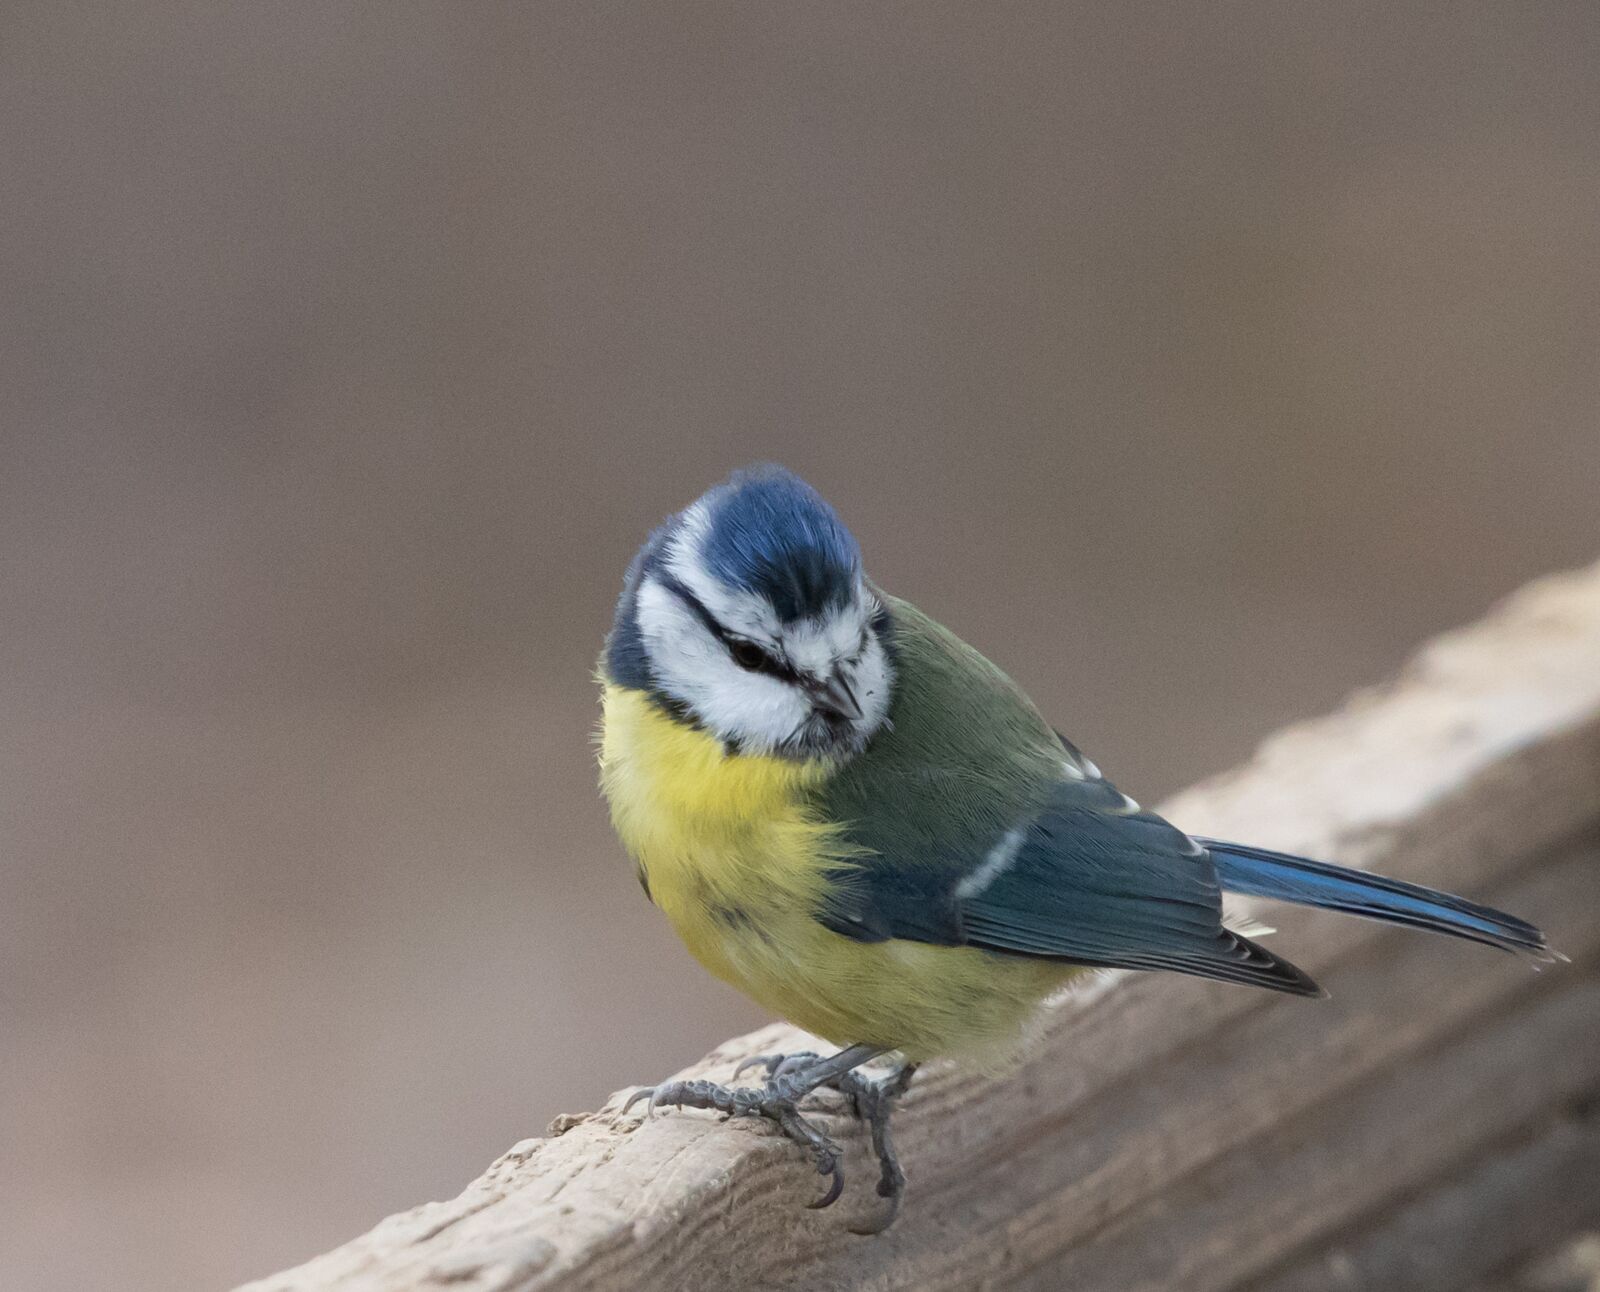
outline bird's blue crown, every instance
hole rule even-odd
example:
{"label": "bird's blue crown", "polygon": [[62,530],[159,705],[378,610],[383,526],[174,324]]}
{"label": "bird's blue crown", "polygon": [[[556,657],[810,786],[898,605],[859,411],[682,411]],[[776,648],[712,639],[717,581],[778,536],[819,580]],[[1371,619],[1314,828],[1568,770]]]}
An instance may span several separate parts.
{"label": "bird's blue crown", "polygon": [[855,539],[826,500],[803,480],[781,466],[765,465],[737,472],[726,482],[710,490],[701,500],[709,523],[701,552],[708,571],[726,585],[764,597],[784,623],[847,605],[861,574],[861,552]]}

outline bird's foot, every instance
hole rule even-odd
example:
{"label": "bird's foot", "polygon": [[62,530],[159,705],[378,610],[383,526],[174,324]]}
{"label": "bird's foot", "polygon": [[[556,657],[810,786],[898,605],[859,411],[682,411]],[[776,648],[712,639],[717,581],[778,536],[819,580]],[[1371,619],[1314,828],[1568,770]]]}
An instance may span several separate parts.
{"label": "bird's foot", "polygon": [[641,1099],[648,1099],[646,1115],[651,1115],[658,1104],[716,1110],[731,1116],[759,1116],[773,1121],[790,1140],[809,1152],[819,1174],[829,1178],[824,1195],[807,1205],[814,1210],[827,1207],[837,1200],[844,1187],[840,1147],[798,1112],[797,1100],[820,1083],[808,1083],[797,1073],[781,1075],[775,1073],[763,1088],[730,1088],[705,1080],[671,1081],[635,1091],[622,1106],[624,1114]]}
{"label": "bird's foot", "polygon": [[[855,1070],[828,1077],[819,1083],[839,1091],[850,1100],[856,1115],[869,1129],[880,1166],[880,1177],[876,1192],[889,1203],[885,1213],[873,1223],[851,1227],[852,1232],[864,1235],[880,1234],[895,1221],[904,1193],[906,1180],[890,1135],[890,1117],[894,1103],[908,1088],[916,1069],[916,1064],[904,1064],[886,1077],[875,1079]],[[753,1056],[740,1063],[734,1074],[736,1078],[749,1067],[762,1067],[771,1081],[802,1073],[820,1059],[814,1052],[800,1052],[795,1054]]]}

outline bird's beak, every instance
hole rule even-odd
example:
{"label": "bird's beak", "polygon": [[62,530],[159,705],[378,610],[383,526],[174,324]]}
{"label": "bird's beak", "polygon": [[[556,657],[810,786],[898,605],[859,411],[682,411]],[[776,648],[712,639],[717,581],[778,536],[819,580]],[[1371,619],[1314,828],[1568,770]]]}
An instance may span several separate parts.
{"label": "bird's beak", "polygon": [[809,679],[806,684],[806,689],[815,707],[825,712],[852,722],[860,720],[863,716],[863,711],[852,689],[841,671],[836,671],[825,679]]}

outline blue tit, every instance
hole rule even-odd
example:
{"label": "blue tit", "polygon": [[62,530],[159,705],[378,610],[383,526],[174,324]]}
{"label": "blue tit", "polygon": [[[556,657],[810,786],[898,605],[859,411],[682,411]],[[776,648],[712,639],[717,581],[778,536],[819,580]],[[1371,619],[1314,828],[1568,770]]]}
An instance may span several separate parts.
{"label": "blue tit", "polygon": [[[1510,915],[1424,887],[1249,846],[1191,837],[1117,790],[999,668],[909,603],[890,596],[867,579],[858,542],[819,493],[791,473],[770,465],[737,473],[657,528],[631,562],[602,658],[601,780],[616,830],[637,864],[638,881],[703,966],[774,1013],[843,1048],[837,1055],[766,1056],[766,1082],[746,1089],[672,1081],[634,1097],[769,1118],[808,1152],[827,1182],[824,1206],[842,1189],[839,1148],[798,1110],[800,1098],[824,1084],[843,1090],[873,1133],[888,1224],[905,1184],[888,1132],[889,1110],[918,1064],[938,1056],[983,1057],[1013,1044],[1039,1002],[1075,978],[1102,969],[1166,970],[1309,997],[1323,994],[1309,975],[1223,921],[1224,892],[1364,915],[1549,959],[1541,931]],[[899,1063],[892,1076],[872,1078],[857,1069],[882,1055]]]}

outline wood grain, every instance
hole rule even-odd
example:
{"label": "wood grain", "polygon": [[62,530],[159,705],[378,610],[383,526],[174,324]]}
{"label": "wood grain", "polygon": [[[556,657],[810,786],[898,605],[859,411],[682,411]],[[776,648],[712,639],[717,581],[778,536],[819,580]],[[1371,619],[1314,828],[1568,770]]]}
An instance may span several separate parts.
{"label": "wood grain", "polygon": [[[802,1209],[817,1182],[792,1148],[759,1123],[720,1123],[699,1112],[617,1117],[618,1095],[601,1112],[560,1118],[546,1137],[521,1141],[453,1200],[418,1206],[310,1263],[246,1286],[252,1292],[327,1289],[607,1290],[775,1287],[1198,1289],[1456,1286],[1489,1276],[1521,1252],[1507,1210],[1599,1191],[1590,1105],[1600,1092],[1600,566],[1532,584],[1479,624],[1430,643],[1391,685],[1358,696],[1339,712],[1273,736],[1246,766],[1180,795],[1162,809],[1187,830],[1336,859],[1482,896],[1542,923],[1573,962],[1535,974],[1519,959],[1347,919],[1273,909],[1279,946],[1331,988],[1331,1002],[1306,1002],[1165,976],[1109,977],[1048,1009],[1013,1070],[999,1075],[936,1067],[919,1079],[896,1124],[912,1187],[900,1222],[880,1239],[852,1237],[846,1225],[872,1213],[874,1172],[857,1130],[830,1104],[829,1125],[850,1146],[848,1194],[828,1213]],[[781,1025],[727,1043],[691,1072],[725,1079],[743,1055],[810,1044]]]}

